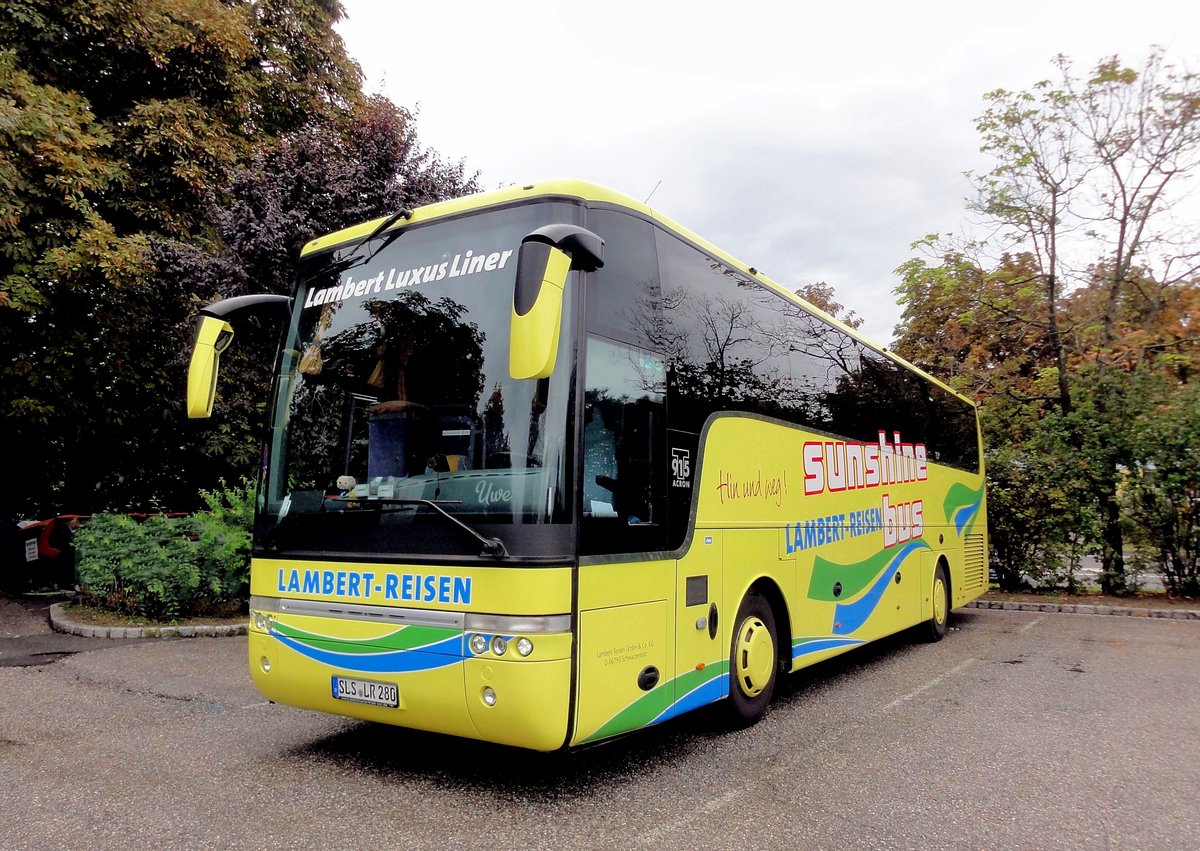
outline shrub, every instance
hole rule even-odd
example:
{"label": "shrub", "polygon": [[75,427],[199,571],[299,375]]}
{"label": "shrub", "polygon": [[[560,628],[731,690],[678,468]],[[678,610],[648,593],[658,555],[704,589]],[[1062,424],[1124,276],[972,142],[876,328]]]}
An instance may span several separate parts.
{"label": "shrub", "polygon": [[1131,541],[1140,548],[1133,562],[1160,574],[1168,591],[1174,596],[1200,597],[1200,432],[1200,388],[1193,384],[1177,389],[1156,407],[1143,412],[1135,422],[1135,463],[1127,472],[1123,490],[1123,509]]}
{"label": "shrub", "polygon": [[161,620],[170,620],[184,615],[201,581],[195,558],[195,549],[178,520],[164,517],[151,517],[140,523],[125,515],[95,515],[76,535],[77,567],[80,587],[86,602],[126,614]]}
{"label": "shrub", "polygon": [[204,602],[211,604],[215,611],[225,611],[242,606],[249,597],[249,569],[256,488],[254,481],[244,478],[237,486],[230,487],[222,480],[221,490],[201,491],[200,496],[208,508],[187,518],[191,533],[195,538],[196,553],[202,589],[207,596],[197,601],[196,613],[211,613],[204,608]]}
{"label": "shrub", "polygon": [[151,516],[141,523],[125,515],[96,515],[76,533],[75,542],[79,583],[85,602],[125,614],[157,620],[172,620],[197,615],[227,615],[246,609],[255,489],[253,481],[245,479],[236,486],[200,492],[207,509],[185,518]]}

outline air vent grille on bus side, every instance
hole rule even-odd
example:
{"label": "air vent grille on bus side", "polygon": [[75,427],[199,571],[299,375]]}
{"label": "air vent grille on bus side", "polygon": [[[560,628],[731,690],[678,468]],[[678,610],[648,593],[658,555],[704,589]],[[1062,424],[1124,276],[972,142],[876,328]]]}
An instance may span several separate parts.
{"label": "air vent grille on bus side", "polygon": [[964,542],[964,591],[978,590],[984,586],[986,574],[986,568],[984,554],[984,536],[980,534],[968,534]]}

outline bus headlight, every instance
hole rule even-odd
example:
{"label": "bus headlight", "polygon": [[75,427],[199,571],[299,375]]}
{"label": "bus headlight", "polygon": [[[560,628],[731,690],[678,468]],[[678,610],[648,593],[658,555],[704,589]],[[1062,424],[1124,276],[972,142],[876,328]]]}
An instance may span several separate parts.
{"label": "bus headlight", "polygon": [[501,636],[494,636],[491,641],[491,650],[495,655],[500,656],[506,652],[507,648],[507,640]]}
{"label": "bus headlight", "polygon": [[266,617],[262,612],[254,611],[253,614],[253,619],[254,625],[257,630],[264,631],[266,630]]}
{"label": "bus headlight", "polygon": [[523,657],[529,656],[533,650],[533,644],[531,640],[525,637],[520,637],[516,643],[516,649],[518,654]]}
{"label": "bus headlight", "polygon": [[480,656],[486,652],[488,645],[487,639],[483,634],[473,634],[470,640],[470,647],[473,653]]}

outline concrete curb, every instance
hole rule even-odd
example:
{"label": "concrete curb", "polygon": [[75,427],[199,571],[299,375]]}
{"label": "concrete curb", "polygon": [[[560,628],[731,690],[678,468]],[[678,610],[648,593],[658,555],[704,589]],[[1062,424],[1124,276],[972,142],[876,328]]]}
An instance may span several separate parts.
{"label": "concrete curb", "polygon": [[238,624],[136,627],[95,626],[77,623],[65,615],[63,603],[55,603],[50,608],[50,624],[54,630],[63,633],[85,637],[118,639],[147,638],[231,637],[248,634],[248,621]]}
{"label": "concrete curb", "polygon": [[1200,610],[1190,609],[1161,609],[1085,604],[1027,602],[989,600],[974,600],[964,605],[963,608],[995,609],[1014,611],[1039,612],[1057,612],[1062,613],[1138,617],[1180,620],[1200,620]]}

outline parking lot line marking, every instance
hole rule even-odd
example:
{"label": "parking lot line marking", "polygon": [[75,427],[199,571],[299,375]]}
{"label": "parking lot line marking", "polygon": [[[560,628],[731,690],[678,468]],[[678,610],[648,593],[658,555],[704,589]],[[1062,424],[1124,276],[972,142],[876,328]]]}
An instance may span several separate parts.
{"label": "parking lot line marking", "polygon": [[1027,624],[1019,629],[1020,632],[1024,632],[1032,628],[1045,619],[1044,615]]}
{"label": "parking lot line marking", "polygon": [[884,707],[884,711],[888,711],[911,699],[921,693],[938,684],[947,678],[962,671],[973,663],[975,659],[968,659],[953,668],[921,685],[916,689],[896,699]]}

